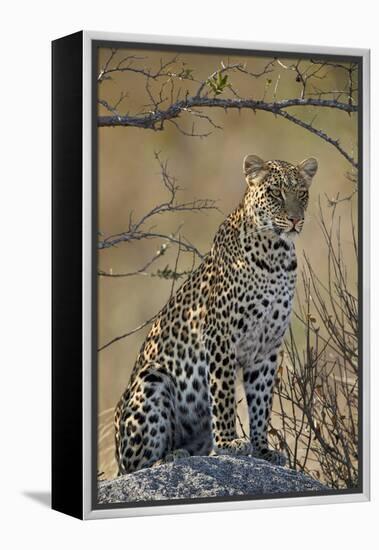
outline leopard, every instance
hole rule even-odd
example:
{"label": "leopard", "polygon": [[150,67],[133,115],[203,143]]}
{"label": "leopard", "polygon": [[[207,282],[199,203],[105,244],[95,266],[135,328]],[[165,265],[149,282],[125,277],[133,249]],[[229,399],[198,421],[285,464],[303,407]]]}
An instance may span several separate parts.
{"label": "leopard", "polygon": [[[115,409],[115,441],[118,475],[128,474],[143,468],[192,456],[225,455],[256,457],[280,466],[286,465],[286,455],[279,450],[269,448],[268,435],[275,384],[281,347],[290,320],[295,291],[297,264],[295,241],[303,228],[311,184],[318,169],[318,162],[313,156],[295,164],[280,160],[262,160],[258,155],[249,154],[243,160],[243,172],[246,182],[242,200],[218,228],[209,252],[170,298],[155,319],[140,349],[128,384]],[[236,386],[237,374],[242,377],[248,411],[249,427],[245,436],[237,435],[237,419]]]}

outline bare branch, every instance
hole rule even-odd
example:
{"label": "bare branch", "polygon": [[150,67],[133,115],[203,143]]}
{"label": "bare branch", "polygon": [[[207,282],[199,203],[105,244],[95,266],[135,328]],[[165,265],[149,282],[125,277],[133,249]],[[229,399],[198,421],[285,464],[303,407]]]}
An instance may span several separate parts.
{"label": "bare branch", "polygon": [[134,222],[130,219],[128,229],[121,233],[111,235],[98,242],[98,249],[100,250],[112,247],[123,242],[139,241],[145,239],[162,239],[170,243],[180,246],[181,251],[190,252],[196,254],[199,258],[203,258],[203,254],[191,243],[186,239],[177,240],[176,235],[178,230],[171,234],[165,234],[149,229],[145,230],[144,227],[148,221],[152,221],[156,217],[166,213],[189,212],[195,213],[206,211],[218,210],[213,200],[207,199],[195,199],[191,201],[181,202],[177,202],[177,194],[180,190],[175,178],[169,175],[167,161],[163,162],[160,157],[159,153],[155,153],[155,157],[159,165],[161,173],[161,180],[169,195],[168,200],[158,204],[145,214],[136,222]]}
{"label": "bare branch", "polygon": [[[138,220],[134,222],[130,213],[128,229],[124,232],[106,237],[98,243],[98,249],[104,249],[116,246],[120,243],[129,243],[133,241],[138,241],[152,239],[159,239],[165,241],[160,247],[143,266],[133,271],[122,273],[100,270],[98,276],[120,278],[141,275],[153,277],[157,277],[171,281],[170,297],[174,290],[175,281],[190,274],[195,267],[195,258],[203,259],[203,254],[189,240],[179,234],[180,227],[170,234],[162,233],[153,229],[144,229],[147,222],[151,222],[156,217],[169,212],[190,212],[195,213],[203,211],[218,210],[214,201],[207,199],[197,199],[185,202],[177,202],[177,194],[180,190],[175,177],[168,172],[168,162],[161,159],[160,154],[156,151],[155,156],[160,168],[161,181],[169,196],[166,201],[155,206]],[[176,245],[178,250],[173,270],[167,264],[164,269],[159,269],[154,273],[148,273],[148,269],[165,254],[170,245]],[[116,342],[128,337],[149,325],[157,317],[154,316],[134,329],[114,338],[100,347],[98,351],[102,351]],[[179,256],[182,252],[191,253],[193,258],[191,271],[178,271]]]}
{"label": "bare branch", "polygon": [[260,100],[242,99],[227,99],[203,97],[191,97],[178,101],[171,105],[165,110],[158,110],[142,116],[116,115],[109,116],[105,115],[98,117],[98,127],[130,126],[160,131],[164,130],[164,122],[168,121],[175,124],[185,135],[206,137],[209,133],[198,134],[193,131],[188,133],[179,127],[175,120],[184,113],[193,111],[194,107],[232,109],[245,109],[270,112],[275,115],[279,115],[291,122],[304,128],[334,146],[353,166],[357,168],[357,163],[340,145],[338,139],[333,139],[323,131],[315,128],[310,124],[290,114],[284,109],[296,106],[316,106],[322,108],[332,108],[352,113],[357,111],[357,106],[340,102],[333,99],[298,98],[285,100],[277,102],[265,102]]}
{"label": "bare branch", "polygon": [[157,124],[170,119],[176,118],[186,111],[195,107],[209,108],[234,109],[249,109],[254,111],[261,110],[270,112],[276,114],[281,110],[292,107],[309,107],[330,108],[340,110],[347,113],[352,113],[357,112],[358,106],[330,99],[304,98],[306,99],[298,98],[289,99],[273,102],[265,102],[261,100],[247,99],[236,99],[202,96],[204,97],[190,96],[188,98],[177,101],[171,105],[165,110],[160,111],[144,116],[122,116],[119,122],[110,116],[98,116],[98,127],[111,126],[131,126],[152,129],[156,129]]}
{"label": "bare branch", "polygon": [[123,277],[131,277],[139,275],[150,276],[152,275],[146,271],[151,265],[162,257],[165,253],[169,245],[164,242],[152,258],[142,266],[142,267],[135,271],[123,273],[114,273],[112,269],[112,271],[107,272],[100,270],[98,273],[99,276],[112,277],[118,278]]}
{"label": "bare branch", "polygon": [[155,319],[156,319],[157,315],[156,313],[155,315],[143,323],[131,330],[123,334],[116,337],[104,344],[100,347],[98,349],[99,352],[102,351],[116,342],[126,338],[139,331],[151,324]]}
{"label": "bare branch", "polygon": [[[136,61],[141,58],[134,56],[128,56],[116,63],[113,49],[99,75],[99,82],[116,73],[131,72],[140,74],[146,79],[145,88],[148,99],[148,103],[142,112],[132,114],[128,113],[120,114],[115,106],[102,99],[98,101],[110,114],[98,115],[98,127],[134,127],[159,131],[164,130],[166,122],[172,124],[185,136],[205,138],[212,133],[207,130],[198,130],[193,122],[190,131],[181,124],[178,120],[186,114],[206,122],[213,128],[221,129],[220,125],[214,123],[210,115],[202,111],[211,109],[238,110],[264,111],[274,115],[278,115],[312,133],[336,148],[352,166],[357,167],[357,162],[341,146],[338,140],[328,135],[325,131],[318,129],[298,116],[291,115],[288,110],[294,107],[321,109],[336,109],[350,115],[358,111],[358,105],[353,101],[356,94],[357,64],[343,64],[314,59],[308,60],[301,59],[289,64],[277,59],[270,59],[261,71],[253,72],[248,69],[246,63],[233,63],[221,61],[220,66],[206,78],[199,81],[193,75],[193,69],[188,68],[185,63],[179,61],[178,55],[165,62],[161,60],[159,66],[155,69],[137,66]],[[277,70],[277,75],[272,89],[272,78],[267,78],[265,82],[263,98],[242,97],[232,84],[230,80],[233,74],[239,73],[245,75],[247,79],[257,80]],[[296,81],[300,86],[299,97],[277,100],[280,77],[280,71],[292,72]],[[314,82],[325,82],[331,70],[342,71],[347,81],[339,90],[320,88]],[[197,90],[191,92],[190,88],[181,93],[181,88],[176,89],[175,84],[180,79],[199,83]],[[272,95],[272,101],[265,100],[269,90]],[[227,97],[228,92],[234,97]]]}
{"label": "bare branch", "polygon": [[135,62],[138,61],[145,60],[147,57],[141,56],[130,55],[121,59],[114,67],[109,67],[118,50],[112,50],[110,55],[104,66],[101,70],[98,76],[98,82],[110,79],[116,73],[125,73],[127,72],[139,74],[149,79],[156,80],[161,78],[174,77],[183,80],[194,80],[191,75],[191,71],[186,68],[183,62],[178,70],[174,70],[174,66],[178,61],[178,55],[165,62],[161,59],[159,68],[155,71],[151,69],[146,69],[135,66]]}
{"label": "bare branch", "polygon": [[335,147],[345,158],[352,166],[356,168],[358,167],[358,163],[342,148],[338,139],[334,139],[329,136],[323,131],[314,127],[309,123],[307,123],[283,110],[284,111],[280,110],[277,114],[309,131]]}
{"label": "bare branch", "polygon": [[302,275],[303,297],[298,300],[298,311],[296,317],[301,321],[304,328],[304,346],[291,329],[285,343],[286,359],[281,366],[283,374],[277,379],[271,435],[273,445],[277,443],[286,451],[290,467],[296,470],[301,470],[337,489],[356,486],[358,478],[358,373],[357,369],[358,319],[357,296],[350,290],[347,271],[343,256],[338,226],[335,222],[337,203],[332,206],[332,223],[327,227],[323,213],[320,209],[320,222],[327,250],[328,264],[327,284],[320,281],[308,257]]}

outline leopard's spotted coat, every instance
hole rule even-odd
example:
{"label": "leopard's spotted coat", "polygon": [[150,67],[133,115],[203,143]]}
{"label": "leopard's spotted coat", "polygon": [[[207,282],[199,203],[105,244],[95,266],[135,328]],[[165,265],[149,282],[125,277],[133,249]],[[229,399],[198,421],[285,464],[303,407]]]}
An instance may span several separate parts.
{"label": "leopard's spotted coat", "polygon": [[[308,200],[308,191],[318,163],[312,157],[295,166],[283,161],[263,161],[252,154],[244,158],[244,171],[248,187],[240,204],[221,225],[217,232],[210,252],[161,311],[141,348],[129,384],[116,407],[116,458],[121,475],[150,465],[161,459],[190,454],[207,454],[211,452],[233,454],[253,454],[279,464],[286,462],[283,455],[267,447],[267,428],[270,417],[278,351],[289,322],[296,278],[296,258],[293,237],[301,231]],[[236,407],[235,390],[236,370],[242,368],[250,421],[250,440],[238,439],[236,435]]]}

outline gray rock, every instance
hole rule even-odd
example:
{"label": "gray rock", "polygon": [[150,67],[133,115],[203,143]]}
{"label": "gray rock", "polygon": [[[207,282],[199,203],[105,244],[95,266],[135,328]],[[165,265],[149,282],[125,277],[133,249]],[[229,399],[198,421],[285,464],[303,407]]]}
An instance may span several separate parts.
{"label": "gray rock", "polygon": [[122,476],[112,480],[100,481],[98,487],[98,503],[105,503],[129,502],[214,497],[241,496],[264,496],[281,493],[302,493],[310,491],[328,490],[326,486],[304,474],[251,457],[210,456],[208,457],[190,457],[140,470],[134,473]]}

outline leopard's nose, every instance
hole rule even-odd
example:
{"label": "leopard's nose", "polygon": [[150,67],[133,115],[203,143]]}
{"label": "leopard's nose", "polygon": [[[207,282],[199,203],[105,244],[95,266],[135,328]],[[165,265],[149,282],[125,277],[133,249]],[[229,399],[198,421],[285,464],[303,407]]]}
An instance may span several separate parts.
{"label": "leopard's nose", "polygon": [[293,227],[297,227],[296,226],[301,220],[301,218],[297,217],[290,217],[288,218],[291,223],[292,221]]}

